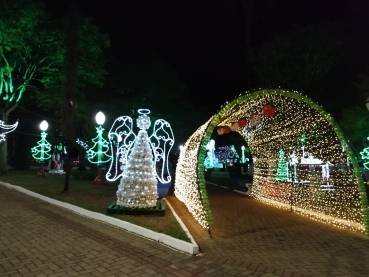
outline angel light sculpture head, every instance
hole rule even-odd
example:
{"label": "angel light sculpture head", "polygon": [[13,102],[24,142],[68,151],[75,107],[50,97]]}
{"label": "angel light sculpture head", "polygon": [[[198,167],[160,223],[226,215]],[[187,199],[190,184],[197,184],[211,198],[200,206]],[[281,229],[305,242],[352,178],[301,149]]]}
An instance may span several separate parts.
{"label": "angel light sculpture head", "polygon": [[[106,179],[109,181],[114,181],[122,177],[125,168],[128,162],[128,158],[130,154],[137,137],[133,129],[133,119],[128,116],[121,116],[116,119],[109,131],[108,136],[109,137],[111,153],[113,158],[106,175]],[[161,183],[167,183],[171,182],[171,171],[169,167],[169,155],[174,143],[174,136],[170,124],[166,121],[162,119],[157,119],[154,123],[152,133],[149,137],[151,150],[153,155],[153,163],[157,180]],[[138,111],[139,115],[137,119],[137,126],[142,131],[147,132],[151,125],[151,120],[149,116],[151,110],[145,109],[139,109]]]}
{"label": "angel light sculpture head", "polygon": [[0,120],[0,144],[3,141],[5,141],[5,134],[9,133],[15,130],[18,125],[18,122],[14,123],[16,124],[10,125],[6,125],[5,122],[4,122]]}

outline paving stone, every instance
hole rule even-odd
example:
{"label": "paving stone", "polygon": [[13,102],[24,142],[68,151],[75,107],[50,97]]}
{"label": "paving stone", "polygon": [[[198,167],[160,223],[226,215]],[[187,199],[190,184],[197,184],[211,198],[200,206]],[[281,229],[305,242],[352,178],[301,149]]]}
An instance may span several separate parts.
{"label": "paving stone", "polygon": [[369,268],[369,240],[366,236],[313,221],[306,217],[270,206],[245,196],[213,186],[208,188],[208,195],[215,223],[211,227],[212,236],[196,222],[181,202],[171,194],[167,198],[198,243],[203,255],[193,257],[168,248],[158,243],[132,234],[115,227],[77,215],[16,191],[0,186],[0,221],[2,225],[0,229],[0,276],[9,276],[13,274],[20,274],[24,276],[79,276],[185,276],[189,277],[202,276],[261,276],[265,277],[278,276],[306,277],[331,276],[368,276]]}

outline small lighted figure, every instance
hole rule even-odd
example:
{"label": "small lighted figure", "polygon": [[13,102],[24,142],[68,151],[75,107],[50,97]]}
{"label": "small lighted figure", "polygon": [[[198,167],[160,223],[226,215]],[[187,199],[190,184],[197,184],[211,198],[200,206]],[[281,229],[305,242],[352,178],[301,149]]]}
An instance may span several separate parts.
{"label": "small lighted figure", "polygon": [[294,150],[290,156],[289,163],[289,167],[290,165],[293,169],[293,177],[291,175],[290,179],[292,180],[293,179],[294,183],[297,183],[298,181],[297,172],[298,158],[295,153],[295,151]]}
{"label": "small lighted figure", "polygon": [[3,141],[5,141],[5,135],[13,131],[17,128],[18,124],[18,122],[12,125],[7,125],[2,121],[0,119],[0,144]]}
{"label": "small lighted figure", "polygon": [[44,171],[44,164],[45,160],[48,160],[52,155],[48,153],[51,151],[51,145],[46,139],[47,135],[46,131],[48,128],[48,124],[45,120],[43,121],[42,121],[40,125],[41,133],[41,140],[37,142],[37,146],[31,148],[33,158],[38,161],[39,161],[40,165],[39,171],[37,175],[35,176],[40,177],[46,177],[46,175]]}
{"label": "small lighted figure", "polygon": [[215,156],[215,142],[212,138],[207,145],[206,148],[208,150],[207,152],[207,156],[205,159],[204,164],[205,168],[210,169],[210,168],[214,168],[214,165],[218,163],[218,159]]}

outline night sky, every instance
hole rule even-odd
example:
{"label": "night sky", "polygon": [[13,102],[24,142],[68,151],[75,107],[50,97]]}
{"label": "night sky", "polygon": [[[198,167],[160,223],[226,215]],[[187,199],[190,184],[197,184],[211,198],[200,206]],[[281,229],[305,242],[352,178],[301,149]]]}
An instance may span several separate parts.
{"label": "night sky", "polygon": [[[352,42],[363,46],[356,53],[357,60],[364,63],[360,55],[367,54],[369,22],[367,15],[369,8],[369,1],[347,1],[325,0],[314,1],[300,0],[282,0],[278,1],[268,0],[253,1],[252,9],[246,11],[244,1],[240,0],[189,0],[183,1],[169,0],[160,0],[152,1],[132,0],[76,1],[76,2],[81,13],[92,16],[97,26],[104,32],[110,35],[111,43],[111,49],[118,58],[122,57],[123,50],[129,47],[144,51],[153,50],[161,54],[170,62],[190,91],[194,104],[207,106],[213,114],[224,102],[232,99],[247,90],[255,89],[252,78],[248,78],[244,52],[245,35],[249,24],[251,45],[255,47],[261,45],[272,38],[275,32],[284,33],[289,32],[293,26],[304,26],[308,24],[330,21],[344,25],[354,37]],[[67,1],[61,0],[44,0],[49,10],[57,15],[67,11]],[[357,64],[359,68],[366,64]]]}

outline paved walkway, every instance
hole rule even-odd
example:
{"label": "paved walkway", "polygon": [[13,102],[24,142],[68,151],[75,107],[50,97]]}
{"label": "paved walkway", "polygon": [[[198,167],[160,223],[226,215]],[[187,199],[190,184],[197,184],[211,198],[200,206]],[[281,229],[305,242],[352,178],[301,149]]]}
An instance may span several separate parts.
{"label": "paved walkway", "polygon": [[208,184],[208,193],[215,223],[211,228],[212,237],[195,221],[181,202],[171,194],[167,198],[200,246],[202,254],[195,257],[175,251],[155,242],[140,237],[103,223],[86,218],[10,189],[0,186],[0,276],[108,276],[261,276],[265,277],[278,276],[369,276],[369,237],[313,221],[297,214],[275,208],[240,194],[217,187]]}
{"label": "paved walkway", "polygon": [[247,268],[254,268],[282,276],[369,276],[369,237],[315,221],[295,213],[273,207],[244,195],[212,185],[207,184],[208,194],[214,220],[214,224],[211,228],[212,237],[196,223],[183,204],[172,195],[167,197],[170,202],[199,245],[205,257],[211,260],[233,264],[247,265],[252,264]]}
{"label": "paved walkway", "polygon": [[244,266],[232,265],[216,261],[203,256],[191,256],[171,249],[156,242],[134,235],[112,226],[80,216],[19,192],[0,186],[0,276],[14,277],[19,276],[53,277],[60,276],[101,276],[105,277],[122,276],[185,276],[189,277],[202,276],[256,276],[271,277],[276,275]]}

